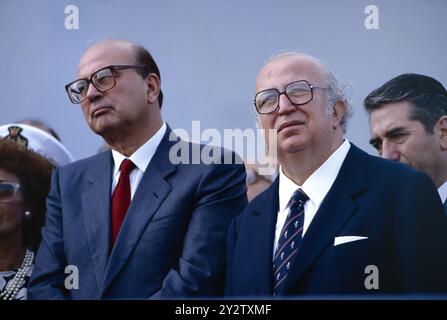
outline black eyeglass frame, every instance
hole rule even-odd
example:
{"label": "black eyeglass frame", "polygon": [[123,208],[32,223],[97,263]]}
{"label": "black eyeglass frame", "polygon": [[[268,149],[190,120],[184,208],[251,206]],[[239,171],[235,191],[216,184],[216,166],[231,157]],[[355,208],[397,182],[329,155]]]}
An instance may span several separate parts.
{"label": "black eyeglass frame", "polygon": [[[79,81],[83,80],[87,81],[87,89],[88,91],[88,87],[91,83],[99,92],[104,92],[108,91],[112,89],[116,86],[116,82],[115,75],[116,71],[120,70],[129,69],[145,69],[147,72],[148,68],[146,66],[138,65],[110,65],[96,71],[91,75],[89,79],[87,78],[81,78],[73,81],[66,85],[65,84],[65,89],[69,97],[70,101],[74,104],[79,104],[87,100],[87,96],[82,100],[78,102],[74,101],[73,100],[70,94],[69,89],[73,84]],[[105,90],[100,89],[94,82],[92,79],[98,73],[107,69],[109,69],[112,73],[113,82],[113,86]]]}
{"label": "black eyeglass frame", "polygon": [[[257,112],[262,115],[270,114],[276,112],[279,108],[280,96],[283,94],[287,95],[286,96],[293,105],[297,106],[306,104],[313,100],[313,89],[329,90],[328,89],[330,88],[326,87],[323,87],[315,86],[311,84],[306,80],[297,80],[290,83],[285,86],[285,91],[281,92],[275,88],[271,88],[263,90],[257,93],[256,94],[254,98],[253,103]],[[305,102],[301,103],[296,103],[292,102],[286,92],[288,87],[293,84],[297,83],[299,82],[303,82],[307,84],[309,86],[311,95],[309,100]],[[277,101],[277,105],[272,111],[266,112],[260,112],[257,105],[256,104],[256,99],[258,95],[264,92],[268,91],[272,91],[272,90],[277,92],[278,96]]]}

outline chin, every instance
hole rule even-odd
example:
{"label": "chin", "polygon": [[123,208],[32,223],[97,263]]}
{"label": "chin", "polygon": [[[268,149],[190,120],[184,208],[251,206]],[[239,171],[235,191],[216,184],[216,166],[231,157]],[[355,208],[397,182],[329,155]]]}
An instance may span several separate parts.
{"label": "chin", "polygon": [[279,146],[279,152],[282,152],[283,154],[288,153],[288,154],[300,152],[300,151],[304,150],[304,146],[301,144],[286,144],[288,145]]}
{"label": "chin", "polygon": [[96,121],[92,123],[91,123],[90,127],[92,131],[99,135],[110,132],[111,131],[118,126],[114,122],[110,121],[104,121],[107,119],[96,119]]}
{"label": "chin", "polygon": [[278,149],[284,152],[291,153],[302,151],[306,144],[303,138],[303,137],[292,136],[282,141],[278,141]]}
{"label": "chin", "polygon": [[104,137],[104,136],[114,132],[116,129],[116,127],[112,126],[102,126],[92,131],[96,132],[95,133],[99,135]]}

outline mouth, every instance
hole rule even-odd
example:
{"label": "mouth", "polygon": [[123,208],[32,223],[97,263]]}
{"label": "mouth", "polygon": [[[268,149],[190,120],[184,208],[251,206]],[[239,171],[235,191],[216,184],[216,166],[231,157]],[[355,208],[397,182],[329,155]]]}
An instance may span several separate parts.
{"label": "mouth", "polygon": [[98,117],[104,113],[105,113],[112,109],[112,107],[108,106],[100,106],[95,108],[94,108],[91,113],[91,117],[93,118]]}
{"label": "mouth", "polygon": [[296,120],[294,121],[292,121],[284,123],[279,127],[277,133],[278,131],[278,133],[284,129],[295,126],[303,125],[304,123],[304,122]]}

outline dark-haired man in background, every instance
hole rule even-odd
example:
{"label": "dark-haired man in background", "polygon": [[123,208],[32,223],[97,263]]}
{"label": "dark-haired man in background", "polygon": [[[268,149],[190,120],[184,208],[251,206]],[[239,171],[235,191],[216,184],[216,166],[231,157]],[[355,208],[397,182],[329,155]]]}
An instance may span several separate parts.
{"label": "dark-haired man in background", "polygon": [[[170,149],[177,143],[189,144],[172,138],[172,132],[162,119],[160,110],[162,103],[159,69],[151,56],[142,46],[124,41],[107,40],[88,48],[81,58],[78,68],[78,79],[65,86],[71,102],[80,104],[89,127],[104,139],[111,149],[100,154],[74,163],[55,172],[47,204],[47,219],[42,233],[43,239],[37,258],[29,291],[30,297],[36,299],[114,299],[169,298],[222,295],[224,282],[224,256],[227,227],[232,218],[246,206],[245,171],[243,165],[229,164],[174,164],[170,159]],[[68,287],[64,271],[67,266],[73,266],[68,270],[76,270],[75,278],[77,288]]]}
{"label": "dark-haired man in background", "polygon": [[428,76],[416,74],[402,74],[392,79],[373,91],[365,98],[364,105],[370,115],[371,129],[371,144],[378,152],[381,157],[391,160],[405,163],[429,175],[432,179],[437,188],[445,209],[447,212],[447,94],[446,90],[440,82]]}

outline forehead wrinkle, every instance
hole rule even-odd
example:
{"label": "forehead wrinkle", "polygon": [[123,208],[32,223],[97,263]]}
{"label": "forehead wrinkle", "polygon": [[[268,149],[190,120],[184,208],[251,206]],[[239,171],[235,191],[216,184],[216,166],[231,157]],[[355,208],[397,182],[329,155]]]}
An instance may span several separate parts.
{"label": "forehead wrinkle", "polygon": [[[275,58],[268,62],[261,70],[258,75],[256,83],[256,87],[258,90],[261,82],[268,82],[269,78],[276,77],[275,80],[279,78],[280,82],[288,81],[291,79],[286,80],[281,79],[281,77],[287,74],[288,75],[295,73],[299,78],[293,80],[306,80],[317,85],[325,85],[322,83],[317,83],[321,81],[326,83],[329,78],[329,74],[326,68],[319,60],[310,56],[291,55]],[[297,74],[305,74],[305,77]],[[285,83],[281,84],[285,86]]]}
{"label": "forehead wrinkle", "polygon": [[[86,49],[82,56],[81,56],[77,71],[78,76],[81,76],[82,69],[88,67],[90,64],[91,68],[87,68],[88,73],[85,73],[85,77],[89,76],[96,71],[111,64],[133,64],[135,59],[133,52],[133,44],[129,42],[125,41],[117,40],[107,40],[93,45]],[[97,66],[98,62],[105,60],[113,61],[115,58],[117,62],[109,63],[105,64],[101,66]]]}
{"label": "forehead wrinkle", "polygon": [[390,131],[395,132],[398,130],[408,130],[412,122],[421,123],[417,120],[412,120],[410,115],[411,113],[411,109],[403,110],[398,107],[402,106],[398,104],[392,104],[394,105],[385,106],[371,113],[371,126],[376,129],[376,131],[384,132],[385,137]]}

